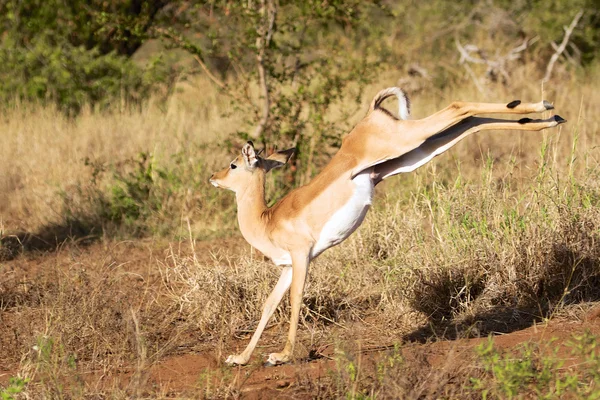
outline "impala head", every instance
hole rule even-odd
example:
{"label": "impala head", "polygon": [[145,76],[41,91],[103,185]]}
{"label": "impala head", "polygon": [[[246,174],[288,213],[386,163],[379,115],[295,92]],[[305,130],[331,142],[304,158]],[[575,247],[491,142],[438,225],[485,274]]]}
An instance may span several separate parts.
{"label": "impala head", "polygon": [[272,169],[280,167],[286,164],[294,152],[294,148],[274,153],[266,158],[260,157],[260,151],[256,153],[253,144],[250,140],[243,147],[240,155],[230,162],[229,166],[222,170],[213,174],[209,181],[213,186],[231,190],[235,192],[246,187],[258,176],[263,176]]}

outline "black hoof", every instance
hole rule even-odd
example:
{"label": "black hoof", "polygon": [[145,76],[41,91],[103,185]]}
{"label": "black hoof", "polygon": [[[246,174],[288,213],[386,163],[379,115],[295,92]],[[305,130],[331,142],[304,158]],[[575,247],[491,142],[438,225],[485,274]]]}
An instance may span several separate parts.
{"label": "black hoof", "polygon": [[554,109],[554,106],[549,102],[545,100],[543,100],[543,104],[546,109],[546,110],[550,110]]}
{"label": "black hoof", "polygon": [[514,100],[507,104],[507,108],[512,109],[521,104],[521,101],[519,100]]}
{"label": "black hoof", "polygon": [[567,120],[566,120],[560,116],[559,115],[555,115],[554,118],[555,121],[559,124],[567,122]]}
{"label": "black hoof", "polygon": [[269,361],[267,361],[262,365],[265,367],[272,367],[279,366],[287,364],[289,364],[289,362],[283,362],[273,363]]}
{"label": "black hoof", "polygon": [[265,367],[272,367],[284,365],[292,363],[290,362],[292,361],[281,362],[273,363],[268,360],[262,365]]}

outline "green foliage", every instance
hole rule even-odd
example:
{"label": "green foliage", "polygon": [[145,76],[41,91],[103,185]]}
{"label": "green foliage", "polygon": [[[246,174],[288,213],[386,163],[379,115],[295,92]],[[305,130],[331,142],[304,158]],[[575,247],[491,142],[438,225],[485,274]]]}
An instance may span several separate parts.
{"label": "green foliage", "polygon": [[151,63],[147,68],[141,68],[127,58],[142,42],[133,40],[124,41],[109,34],[101,34],[102,24],[97,10],[114,5],[122,13],[128,2],[94,2],[90,4],[81,2],[43,1],[8,1],[0,3],[0,28],[2,35],[0,42],[0,99],[3,104],[10,104],[13,100],[40,102],[50,101],[56,103],[66,113],[77,113],[83,105],[98,105],[103,108],[115,101],[119,103],[138,103],[150,94],[155,83],[169,80],[167,68],[159,62]]}
{"label": "green foliage", "polygon": [[582,398],[591,399],[596,399],[600,398],[600,344],[598,338],[586,330],[583,334],[575,335],[568,345],[571,347],[573,356],[584,360],[584,367],[582,379],[579,392]]}
{"label": "green foliage", "polygon": [[532,345],[528,344],[519,348],[517,355],[510,354],[502,355],[494,348],[493,341],[490,336],[487,342],[483,343],[476,348],[476,352],[482,361],[485,371],[492,375],[494,383],[492,387],[489,382],[479,379],[473,378],[473,387],[476,391],[480,391],[485,399],[491,394],[503,398],[513,398],[531,386],[538,394],[547,388],[554,369],[561,367],[560,363],[554,364],[548,360],[535,360],[536,348]]}
{"label": "green foliage", "polygon": [[[148,29],[160,10],[168,4],[168,0],[151,1],[129,0],[93,0],[84,2],[53,0],[29,0],[25,1],[5,0],[0,3],[0,30],[13,39],[17,47],[27,47],[36,41],[37,37],[44,36],[52,38],[55,46],[65,39],[74,47],[83,46],[87,51],[96,47],[101,55],[114,52],[120,55],[131,56],[142,43],[139,33]],[[120,31],[105,29],[108,17],[120,23],[127,21],[130,28],[121,26]]]}
{"label": "green foliage", "polygon": [[0,387],[0,400],[13,400],[16,398],[13,396],[23,392],[26,386],[30,379],[25,378],[15,377],[10,377],[8,386],[5,388]]}
{"label": "green foliage", "polygon": [[186,236],[189,232],[186,219],[198,220],[210,213],[213,217],[210,226],[202,226],[195,232],[203,238],[216,234],[223,234],[235,224],[234,209],[234,199],[225,191],[210,190],[206,178],[212,168],[201,162],[190,162],[189,154],[184,152],[172,155],[166,165],[161,165],[151,153],[141,153],[134,157],[115,163],[108,163],[87,158],[84,162],[89,169],[91,177],[90,183],[81,183],[74,192],[63,193],[65,221],[68,225],[82,226],[84,231],[99,231],[107,234],[129,236],[164,235]]}
{"label": "green foliage", "polygon": [[74,47],[64,41],[61,45],[51,45],[49,38],[39,37],[27,48],[13,47],[5,42],[0,49],[0,57],[3,61],[0,65],[0,99],[4,105],[18,99],[22,101],[51,101],[56,103],[60,109],[68,113],[77,113],[82,106],[90,104],[106,108],[113,102],[138,103],[147,97],[152,91],[152,83],[158,79],[160,63],[143,71],[129,60],[111,53],[101,56],[96,49],[87,51],[82,47]]}
{"label": "green foliage", "polygon": [[[160,211],[161,206],[161,202],[155,195],[153,189],[155,185],[154,166],[151,160],[146,153],[139,153],[139,160],[131,160],[134,165],[133,170],[126,173],[116,169],[113,173],[114,182],[110,191],[110,196],[107,205],[106,215],[109,220],[130,225],[140,219],[148,218],[148,214],[156,211]],[[156,176],[162,178],[166,176],[165,172],[160,173]]]}
{"label": "green foliage", "polygon": [[[149,233],[150,228],[147,223],[154,214],[160,213],[169,196],[181,185],[181,180],[167,170],[157,168],[152,155],[145,153],[140,153],[137,159],[133,158],[115,165],[107,165],[86,159],[84,164],[92,169],[93,185],[88,200],[96,205],[95,210],[96,216],[106,228],[108,224],[117,227],[122,227],[130,234],[136,236]],[[102,174],[108,171],[110,172],[110,185],[105,189],[98,187],[97,183]],[[159,188],[166,188],[165,193]]]}
{"label": "green foliage", "polygon": [[[598,50],[600,45],[600,11],[596,0],[537,0],[535,1],[502,1],[498,3],[506,8],[517,21],[521,22],[522,28],[526,34],[532,36],[539,35],[543,44],[548,45],[552,42],[560,43],[564,34],[563,27],[568,26],[580,9],[584,12],[583,16],[571,38],[571,43],[578,49],[575,53],[575,57],[580,57],[583,64],[588,64],[599,56]],[[547,46],[548,52],[553,51],[551,46]]]}
{"label": "green foliage", "polygon": [[501,352],[495,348],[491,337],[476,348],[476,352],[483,366],[485,373],[483,377],[471,377],[472,390],[485,398],[527,398],[530,394],[540,399],[571,398],[577,398],[594,399],[600,397],[600,374],[598,369],[600,360],[597,348],[597,338],[588,332],[581,335],[574,336],[570,345],[573,349],[573,354],[576,358],[586,360],[583,368],[564,370],[564,361],[557,356],[558,346],[550,351],[551,341],[543,349],[538,345],[527,343],[510,352]]}

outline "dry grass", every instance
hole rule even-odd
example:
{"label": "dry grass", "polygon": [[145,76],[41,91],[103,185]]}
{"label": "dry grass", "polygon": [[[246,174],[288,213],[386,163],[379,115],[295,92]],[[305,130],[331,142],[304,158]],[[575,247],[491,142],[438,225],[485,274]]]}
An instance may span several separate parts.
{"label": "dry grass", "polygon": [[[330,343],[338,341],[338,376],[320,385],[307,379],[303,388],[318,390],[322,397],[357,396],[377,387],[379,397],[394,397],[393,393],[406,393],[406,397],[455,395],[445,389],[461,387],[473,371],[460,364],[428,386],[431,371],[406,377],[408,371],[425,367],[421,358],[383,374],[386,383],[377,386],[375,374],[361,380],[351,376],[348,365],[357,357],[343,347],[359,334],[374,346],[406,340],[429,341],[444,337],[485,335],[489,332],[510,332],[553,316],[571,306],[600,301],[600,251],[600,163],[597,106],[600,100],[596,79],[566,81],[541,93],[540,87],[522,77],[517,90],[494,86],[485,100],[471,85],[413,97],[415,118],[425,116],[455,99],[497,101],[550,99],[569,123],[553,131],[526,134],[510,132],[476,135],[414,174],[398,177],[383,185],[364,226],[345,243],[325,254],[312,265],[303,308],[299,355],[303,359]],[[102,115],[90,110],[75,120],[67,120],[53,109],[24,106],[9,111],[0,122],[4,137],[0,167],[0,224],[6,232],[37,232],[45,226],[64,221],[64,196],[80,202],[92,175],[82,159],[118,162],[136,157],[139,151],[153,152],[157,165],[179,172],[184,183],[149,223],[159,225],[169,219],[179,229],[166,235],[177,244],[99,242],[89,253],[74,244],[38,262],[25,256],[0,266],[0,296],[1,354],[11,372],[34,379],[28,387],[30,397],[119,398],[136,395],[157,396],[169,394],[148,384],[150,368],[166,356],[212,349],[216,364],[243,342],[230,343],[229,337],[244,336],[254,328],[262,304],[277,278],[278,270],[237,239],[220,251],[223,241],[200,243],[210,232],[220,236],[236,235],[230,193],[219,194],[205,183],[210,172],[229,160],[228,150],[202,146],[220,141],[236,129],[236,114],[223,118],[221,111],[231,111],[226,101],[200,81],[197,88],[175,96],[162,112],[155,104],[141,110]],[[274,345],[280,347],[289,310],[285,301],[273,317]],[[220,395],[237,393],[232,383],[223,377]],[[393,81],[372,86],[371,93]],[[86,203],[70,204],[85,211]],[[455,386],[446,386],[452,377]]]}

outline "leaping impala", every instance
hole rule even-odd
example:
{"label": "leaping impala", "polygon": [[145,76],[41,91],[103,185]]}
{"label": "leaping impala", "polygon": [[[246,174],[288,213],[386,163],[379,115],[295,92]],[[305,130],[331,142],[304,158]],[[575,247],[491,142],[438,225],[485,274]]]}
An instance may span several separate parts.
{"label": "leaping impala", "polygon": [[[270,208],[265,204],[264,191],[265,175],[270,170],[284,165],[293,153],[294,149],[277,152],[265,158],[260,157],[250,141],[244,145],[241,152],[225,169],[212,175],[210,181],[214,186],[231,190],[236,194],[239,227],[244,237],[250,244],[272,260],[275,264],[283,267],[280,278],[265,303],[261,318],[248,346],[241,354],[228,356],[226,363],[242,365],[247,363],[267,323],[286,292],[290,288],[291,317],[287,342],[282,352],[269,354],[267,364],[274,365],[288,362],[292,358],[303,294],[309,263],[327,249],[342,242],[361,225],[371,204],[375,185],[393,175],[412,171],[449,149],[465,137],[478,131],[503,129],[537,131],[556,126],[566,121],[558,115],[545,119],[533,120],[526,117],[517,121],[491,118],[473,117],[478,114],[506,113],[515,114],[538,113],[555,108],[548,102],[526,103],[516,100],[506,104],[456,102],[429,117],[418,120],[407,120],[411,111],[408,99],[401,89],[393,87],[381,91],[374,97],[367,114],[342,141],[342,146],[323,170],[308,184],[292,191]],[[381,107],[382,101],[394,95],[398,98],[400,120]]]}

